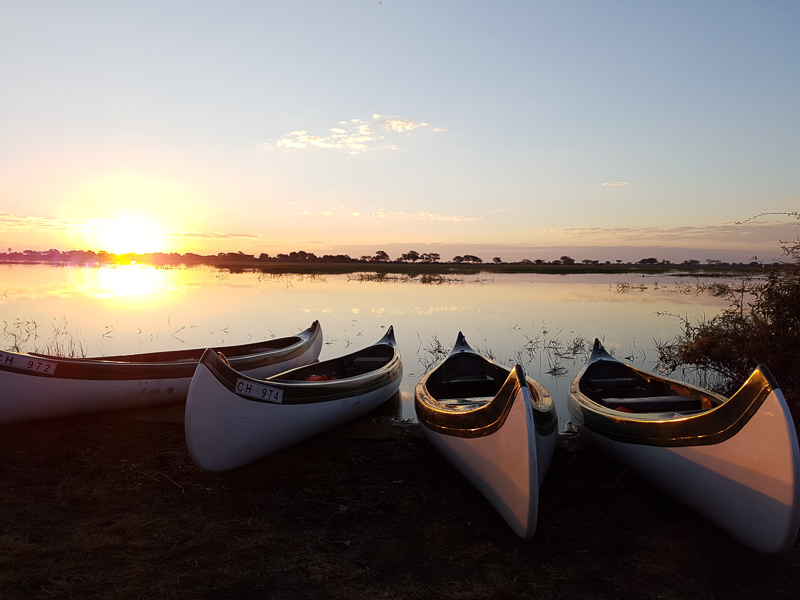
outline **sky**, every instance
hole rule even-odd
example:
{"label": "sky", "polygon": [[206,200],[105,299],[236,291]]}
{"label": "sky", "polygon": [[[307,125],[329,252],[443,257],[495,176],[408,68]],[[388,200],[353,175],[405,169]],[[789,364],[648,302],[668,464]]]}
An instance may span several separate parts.
{"label": "sky", "polygon": [[130,251],[285,253],[295,251],[360,256],[386,250],[393,258],[409,250],[510,260],[570,257],[609,260],[716,258],[738,261],[781,257],[780,242],[798,238],[800,223],[790,215],[752,216],[800,210],[800,3],[793,1],[615,1],[506,2],[366,0],[301,2],[169,0],[127,2],[0,0],[0,250],[80,249]]}

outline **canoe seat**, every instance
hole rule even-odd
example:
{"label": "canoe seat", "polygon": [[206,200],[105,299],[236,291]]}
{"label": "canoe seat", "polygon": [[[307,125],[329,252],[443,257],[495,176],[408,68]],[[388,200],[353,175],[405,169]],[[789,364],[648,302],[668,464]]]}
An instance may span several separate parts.
{"label": "canoe seat", "polygon": [[630,389],[634,389],[642,386],[643,382],[633,377],[617,377],[615,378],[589,379],[588,382],[590,388],[595,391],[621,390]]}
{"label": "canoe seat", "polygon": [[448,408],[460,410],[466,410],[480,407],[489,403],[494,398],[489,396],[482,397],[474,397],[456,398],[438,399],[437,401]]}
{"label": "canoe seat", "polygon": [[447,378],[445,382],[446,384],[455,383],[479,382],[494,381],[492,377],[488,375],[461,375]]}
{"label": "canoe seat", "polygon": [[702,401],[700,400],[678,395],[671,395],[669,396],[656,396],[636,398],[605,398],[603,401],[606,406],[625,412],[643,413],[654,412],[674,412],[697,411],[702,410]]}
{"label": "canoe seat", "polygon": [[387,363],[387,357],[355,357],[352,362],[352,367],[363,369],[370,369],[370,370],[381,367]]}

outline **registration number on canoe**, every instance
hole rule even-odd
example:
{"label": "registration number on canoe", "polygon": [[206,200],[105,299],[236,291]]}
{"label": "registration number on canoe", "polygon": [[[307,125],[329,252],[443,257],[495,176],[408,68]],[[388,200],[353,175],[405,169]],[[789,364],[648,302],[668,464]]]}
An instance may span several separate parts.
{"label": "registration number on canoe", "polygon": [[246,380],[241,379],[237,379],[236,388],[236,394],[243,395],[255,398],[268,402],[281,404],[283,397],[283,390],[278,389]]}
{"label": "registration number on canoe", "polygon": [[56,368],[56,363],[31,357],[21,356],[0,351],[0,365],[16,369],[36,372],[49,375],[54,375]]}

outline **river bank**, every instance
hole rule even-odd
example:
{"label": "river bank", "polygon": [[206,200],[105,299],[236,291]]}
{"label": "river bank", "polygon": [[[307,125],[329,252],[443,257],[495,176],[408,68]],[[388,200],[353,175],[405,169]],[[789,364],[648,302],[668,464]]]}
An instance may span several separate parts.
{"label": "river bank", "polygon": [[800,551],[797,546],[783,556],[760,555],[746,548],[662,494],[589,449],[557,451],[542,491],[539,524],[535,538],[528,542],[516,538],[489,505],[410,427],[351,427],[309,441],[229,473],[207,473],[194,466],[186,451],[180,422],[147,422],[102,415],[0,426],[0,587],[3,598],[362,598],[757,598],[795,598],[800,584]]}

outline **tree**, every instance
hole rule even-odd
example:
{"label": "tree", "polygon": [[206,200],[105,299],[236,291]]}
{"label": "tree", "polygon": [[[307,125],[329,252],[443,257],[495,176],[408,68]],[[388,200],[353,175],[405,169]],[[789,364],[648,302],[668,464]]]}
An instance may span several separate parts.
{"label": "tree", "polygon": [[464,257],[459,255],[460,256],[455,256],[452,260],[452,262],[456,263],[460,263],[464,262],[465,258]]}
{"label": "tree", "polygon": [[658,259],[653,257],[648,258],[640,259],[639,264],[646,265],[654,265],[658,263]]}
{"label": "tree", "polygon": [[376,253],[372,260],[375,262],[388,262],[390,259],[389,254],[382,250],[377,252]]}
{"label": "tree", "polygon": [[413,250],[411,250],[407,253],[402,254],[401,259],[404,261],[409,261],[413,263],[420,259],[420,254]]}
{"label": "tree", "polygon": [[502,259],[499,257],[495,257],[492,259],[495,264],[499,264],[502,263]]}
{"label": "tree", "polygon": [[440,259],[440,253],[425,253],[421,255],[422,262],[428,263],[433,262],[438,262]]}
{"label": "tree", "polygon": [[[576,262],[575,261],[574,259],[570,257],[565,255],[560,258],[560,264],[568,265],[572,265]],[[554,263],[555,265],[555,260]]]}

